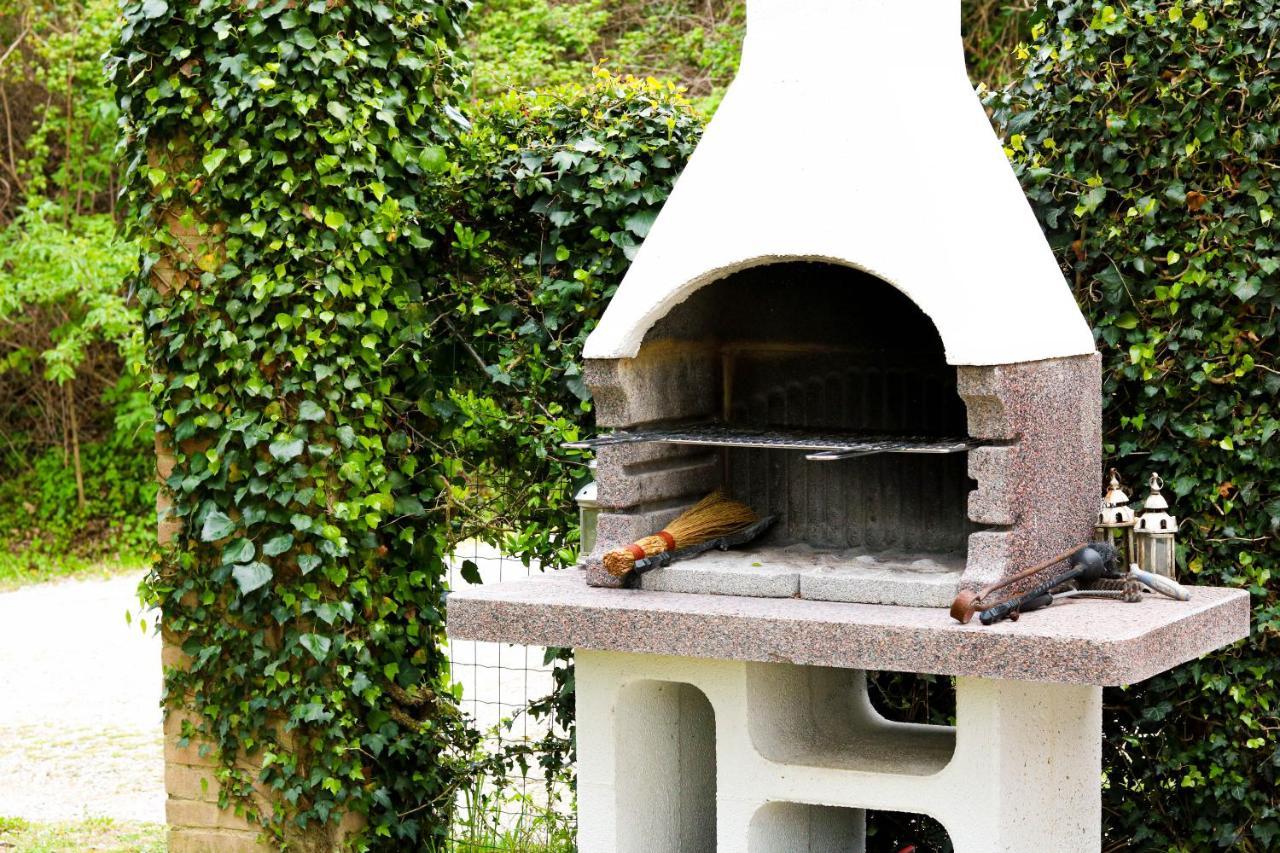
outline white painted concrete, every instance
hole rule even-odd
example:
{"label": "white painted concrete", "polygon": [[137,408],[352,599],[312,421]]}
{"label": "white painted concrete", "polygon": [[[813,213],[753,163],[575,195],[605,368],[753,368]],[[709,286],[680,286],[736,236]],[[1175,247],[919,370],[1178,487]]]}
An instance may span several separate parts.
{"label": "white painted concrete", "polygon": [[789,260],[821,260],[855,266],[896,286],[934,320],[952,364],[989,365],[1092,353],[1094,341],[967,77],[962,51],[959,0],[748,0],[748,26],[740,71],[585,350],[586,358],[635,357],[649,327],[703,285],[747,267]]}
{"label": "white painted concrete", "polygon": [[[577,657],[579,764],[579,848],[597,853],[689,853],[713,849],[721,853],[820,853],[863,850],[863,809],[926,813],[945,825],[958,853],[1005,851],[1098,851],[1101,826],[1101,688],[959,678],[956,728],[913,726],[885,721],[867,703],[863,673],[854,671],[579,650]],[[712,809],[715,822],[714,844],[703,834]]]}

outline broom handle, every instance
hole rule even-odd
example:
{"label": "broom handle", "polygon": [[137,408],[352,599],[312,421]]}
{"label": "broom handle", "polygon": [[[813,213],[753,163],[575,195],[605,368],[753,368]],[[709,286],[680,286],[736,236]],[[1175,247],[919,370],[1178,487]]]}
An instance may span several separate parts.
{"label": "broom handle", "polygon": [[767,530],[777,519],[777,515],[771,515],[739,531],[704,542],[676,550],[659,552],[636,561],[633,572],[639,574],[669,565],[673,562],[694,557],[713,549],[725,550],[749,542]]}

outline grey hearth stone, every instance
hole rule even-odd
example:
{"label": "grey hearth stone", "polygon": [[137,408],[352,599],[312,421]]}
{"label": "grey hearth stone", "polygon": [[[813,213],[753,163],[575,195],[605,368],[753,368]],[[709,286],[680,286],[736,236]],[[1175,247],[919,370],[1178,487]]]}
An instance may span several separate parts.
{"label": "grey hearth stone", "polygon": [[673,563],[669,566],[644,573],[640,578],[640,587],[645,590],[774,598],[794,597],[799,591],[799,570],[796,565],[770,560],[763,553],[735,551],[712,551],[687,561]]}
{"label": "grey hearth stone", "polygon": [[908,556],[893,558],[886,556],[860,555],[840,564],[814,567],[800,573],[800,596],[807,599],[925,607],[948,607],[958,591],[964,564],[963,558],[948,559],[944,557]]}
{"label": "grey hearth stone", "polygon": [[753,546],[725,551],[713,551],[641,575],[638,587],[644,590],[772,598],[802,597],[807,599],[930,607],[947,607],[956,594],[964,566],[963,556],[904,554],[872,555],[851,550],[819,549],[802,543],[782,546]]}

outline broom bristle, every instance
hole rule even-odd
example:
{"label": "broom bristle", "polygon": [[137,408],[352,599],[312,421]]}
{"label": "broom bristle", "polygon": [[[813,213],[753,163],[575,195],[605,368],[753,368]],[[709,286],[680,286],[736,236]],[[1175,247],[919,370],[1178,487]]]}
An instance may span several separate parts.
{"label": "broom bristle", "polygon": [[[746,504],[726,498],[718,489],[704,498],[664,528],[675,543],[675,549],[696,545],[737,531],[758,521],[758,515]],[[605,553],[602,564],[611,575],[622,577],[634,569],[636,558],[630,550],[622,548]],[[633,543],[648,556],[667,550],[667,542],[662,536],[652,535]]]}

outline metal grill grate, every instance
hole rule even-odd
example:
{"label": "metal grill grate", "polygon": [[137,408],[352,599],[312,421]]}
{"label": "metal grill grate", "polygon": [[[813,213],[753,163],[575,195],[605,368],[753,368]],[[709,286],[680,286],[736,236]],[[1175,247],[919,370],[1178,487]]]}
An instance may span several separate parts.
{"label": "metal grill grate", "polygon": [[653,442],[688,445],[797,451],[806,452],[806,459],[813,461],[832,461],[888,453],[921,454],[948,454],[964,452],[979,445],[977,441],[962,437],[915,436],[824,432],[782,428],[756,428],[712,423],[629,431],[617,431],[608,435],[564,444],[570,449],[593,449],[611,445]]}

